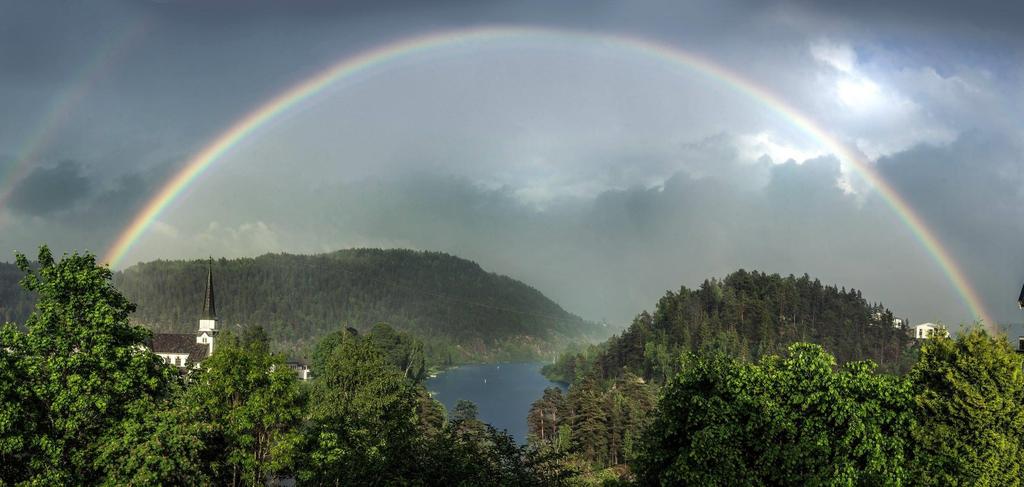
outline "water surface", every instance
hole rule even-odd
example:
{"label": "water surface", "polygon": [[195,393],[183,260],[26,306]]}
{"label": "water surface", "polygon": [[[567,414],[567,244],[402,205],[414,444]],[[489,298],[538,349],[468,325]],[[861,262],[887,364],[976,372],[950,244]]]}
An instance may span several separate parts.
{"label": "water surface", "polygon": [[526,417],[532,403],[541,397],[546,387],[559,387],[565,390],[565,386],[550,381],[540,374],[541,363],[502,363],[482,365],[466,365],[445,371],[436,377],[427,380],[426,386],[450,413],[459,399],[469,400],[477,404],[481,420],[500,430],[505,429],[520,443],[525,443],[527,435]]}

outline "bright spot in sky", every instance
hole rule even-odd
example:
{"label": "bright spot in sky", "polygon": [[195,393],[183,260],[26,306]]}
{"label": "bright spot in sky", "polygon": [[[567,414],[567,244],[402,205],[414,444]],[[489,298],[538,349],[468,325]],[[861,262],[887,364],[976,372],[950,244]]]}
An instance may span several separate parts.
{"label": "bright spot in sky", "polygon": [[813,158],[823,155],[821,152],[795,146],[785,141],[780,140],[770,132],[761,132],[756,134],[740,137],[741,149],[741,155],[747,160],[756,160],[766,155],[776,164],[782,164],[790,160],[800,163]]}
{"label": "bright spot in sky", "polygon": [[865,109],[869,108],[879,100],[881,92],[880,87],[870,79],[864,78],[852,79],[854,78],[843,78],[838,81],[836,87],[839,100],[845,105],[851,108],[858,109]]}

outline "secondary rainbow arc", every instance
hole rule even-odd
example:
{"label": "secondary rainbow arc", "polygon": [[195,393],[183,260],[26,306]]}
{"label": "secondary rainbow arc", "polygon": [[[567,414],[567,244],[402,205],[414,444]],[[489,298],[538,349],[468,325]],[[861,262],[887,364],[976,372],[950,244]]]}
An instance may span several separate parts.
{"label": "secondary rainbow arc", "polygon": [[59,94],[53,97],[35,129],[25,141],[12,163],[4,172],[0,178],[0,209],[5,208],[14,188],[29,173],[40,154],[55,138],[58,132],[75,110],[118,62],[150,29],[150,19],[146,17],[117,36],[113,36],[90,57],[72,78],[76,81],[70,84]]}
{"label": "secondary rainbow arc", "polygon": [[991,326],[994,322],[961,268],[924,221],[898,192],[865,160],[809,117],[787,103],[772,92],[701,56],[649,40],[622,36],[528,27],[486,27],[441,32],[398,40],[345,58],[284,91],[245,115],[211,141],[185,163],[184,167],[164,184],[120,234],[103,257],[112,266],[118,265],[132,247],[172,202],[214,163],[220,160],[262,126],[278,116],[334,84],[364,71],[428,51],[500,40],[570,40],[602,43],[602,47],[614,47],[680,66],[726,84],[779,114],[793,125],[814,138],[854,170],[877,191],[934,260],[974,317]]}

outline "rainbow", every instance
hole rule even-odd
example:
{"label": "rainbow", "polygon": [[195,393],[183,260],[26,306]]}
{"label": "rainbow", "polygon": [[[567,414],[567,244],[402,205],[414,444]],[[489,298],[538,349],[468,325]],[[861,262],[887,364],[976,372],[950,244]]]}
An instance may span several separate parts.
{"label": "rainbow", "polygon": [[621,49],[633,54],[687,69],[724,84],[774,111],[790,123],[815,139],[875,188],[936,262],[975,319],[992,326],[994,322],[962,270],[919,215],[875,169],[870,163],[804,114],[774,94],[722,66],[696,54],[651,41],[638,38],[539,28],[485,27],[441,32],[403,39],[347,57],[284,91],[239,119],[200,150],[148,202],[116,239],[105,255],[105,261],[112,266],[118,265],[132,247],[171,203],[212,165],[218,161],[267,123],[338,82],[389,64],[435,50],[478,46],[502,40],[529,41],[569,41],[599,44],[603,48]]}
{"label": "rainbow", "polygon": [[46,111],[15,157],[13,163],[0,178],[4,185],[0,189],[0,209],[4,209],[15,186],[27,175],[43,149],[47,147],[80,103],[107,74],[111,66],[115,65],[137,42],[139,38],[147,33],[151,24],[149,18],[144,18],[127,29],[119,35],[110,37],[79,69],[77,75],[72,78],[78,81],[71,84],[57,96],[53,97]]}

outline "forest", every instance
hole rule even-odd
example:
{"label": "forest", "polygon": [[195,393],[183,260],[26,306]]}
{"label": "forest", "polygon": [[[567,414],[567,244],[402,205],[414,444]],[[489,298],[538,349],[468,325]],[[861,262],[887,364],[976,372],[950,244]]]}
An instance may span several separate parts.
{"label": "forest", "polygon": [[[275,349],[295,358],[307,358],[320,338],[333,330],[349,327],[364,331],[381,322],[425,339],[425,353],[431,365],[480,361],[549,359],[568,344],[606,338],[603,328],[570,314],[537,290],[511,278],[486,271],[473,262],[442,253],[405,250],[351,249],[317,255],[269,254],[254,258],[180,261],[161,260],[137,265],[113,274],[114,285],[138,306],[131,319],[155,332],[188,333],[194,331],[201,306],[208,265],[213,269],[219,318],[224,325],[235,330],[259,326],[269,335]],[[0,319],[22,323],[33,305],[29,295],[18,289],[18,270],[11,264],[0,265]]]}
{"label": "forest", "polygon": [[35,295],[36,307],[22,327],[7,323],[0,332],[0,485],[263,485],[293,480],[301,485],[562,485],[571,473],[555,455],[520,446],[507,434],[478,421],[473,403],[461,403],[450,414],[425,391],[422,343],[407,334],[379,324],[365,334],[349,327],[327,334],[314,349],[315,379],[303,383],[285,364],[285,356],[271,351],[269,336],[257,326],[219,336],[214,354],[187,373],[165,363],[142,346],[150,331],[129,321],[135,307],[112,285],[110,269],[96,265],[94,256],[73,254],[57,262],[44,246],[35,265],[19,255],[25,290]]}
{"label": "forest", "polygon": [[743,359],[755,359],[761,356],[785,351],[790,343],[809,342],[822,345],[841,362],[871,359],[883,370],[895,372],[907,371],[913,360],[912,340],[903,327],[896,324],[894,314],[881,304],[867,302],[858,290],[826,285],[806,275],[798,277],[739,270],[721,279],[707,279],[696,289],[681,287],[678,292],[668,291],[657,303],[653,313],[641,312],[626,331],[600,345],[560,355],[558,362],[544,370],[551,379],[569,382],[592,372],[600,379],[613,379],[626,372],[656,383],[662,383],[678,371],[677,357],[683,352],[718,351]]}
{"label": "forest", "polygon": [[[859,291],[826,285],[815,279],[738,270],[722,279],[708,279],[697,288],[668,292],[657,303],[653,313],[641,312],[626,331],[600,344],[569,351],[543,370],[549,378],[570,384],[567,393],[551,387],[533,404],[528,417],[531,444],[541,449],[562,452],[590,484],[633,479],[643,484],[801,485],[811,483],[892,484],[892,479],[937,484],[965,477],[949,476],[926,477],[934,473],[906,468],[905,461],[929,458],[920,447],[937,441],[923,425],[931,421],[947,435],[964,425],[946,425],[943,415],[964,414],[931,394],[950,396],[950,390],[930,391],[924,387],[964,387],[960,392],[989,401],[1005,416],[990,415],[978,427],[995,429],[1001,439],[1012,430],[1011,452],[1018,452],[1024,440],[1019,358],[1009,351],[1004,337],[989,337],[979,330],[966,334],[961,343],[929,342],[927,348],[912,338],[884,305],[867,302]],[[998,369],[990,384],[943,384],[948,380],[968,381],[977,371]],[[822,446],[818,465],[801,458],[802,453]],[[1000,357],[1001,363],[974,367],[967,360],[990,360],[982,353]],[[779,468],[780,455],[791,455],[793,471]],[[941,377],[927,371],[944,367],[952,370],[951,376]],[[765,442],[791,449],[763,448]],[[1020,469],[1003,458],[1003,468]],[[968,454],[950,447],[944,454]],[[925,413],[938,419],[918,420]],[[940,363],[954,358],[965,363]],[[848,470],[830,472],[831,465]]]}
{"label": "forest", "polygon": [[568,394],[549,388],[529,412],[530,439],[524,447],[478,419],[476,405],[462,400],[449,412],[425,390],[423,344],[414,335],[379,324],[366,331],[343,327],[324,335],[311,352],[315,375],[301,382],[259,326],[221,335],[214,353],[191,371],[169,366],[143,346],[151,332],[129,319],[136,307],[113,284],[111,271],[88,254],[70,254],[57,261],[44,246],[35,264],[19,254],[17,263],[25,290],[34,295],[35,308],[23,324],[0,326],[0,485],[272,485],[290,481],[302,485],[990,485],[1020,486],[1024,478],[1024,363],[1004,339],[975,326],[952,339],[941,334],[907,346],[915,351],[908,370],[883,371],[872,359],[840,360],[819,344],[799,342],[746,357],[727,347],[680,348],[670,373],[643,370],[623,361],[622,371],[610,374],[596,360],[607,347],[578,361]]}

